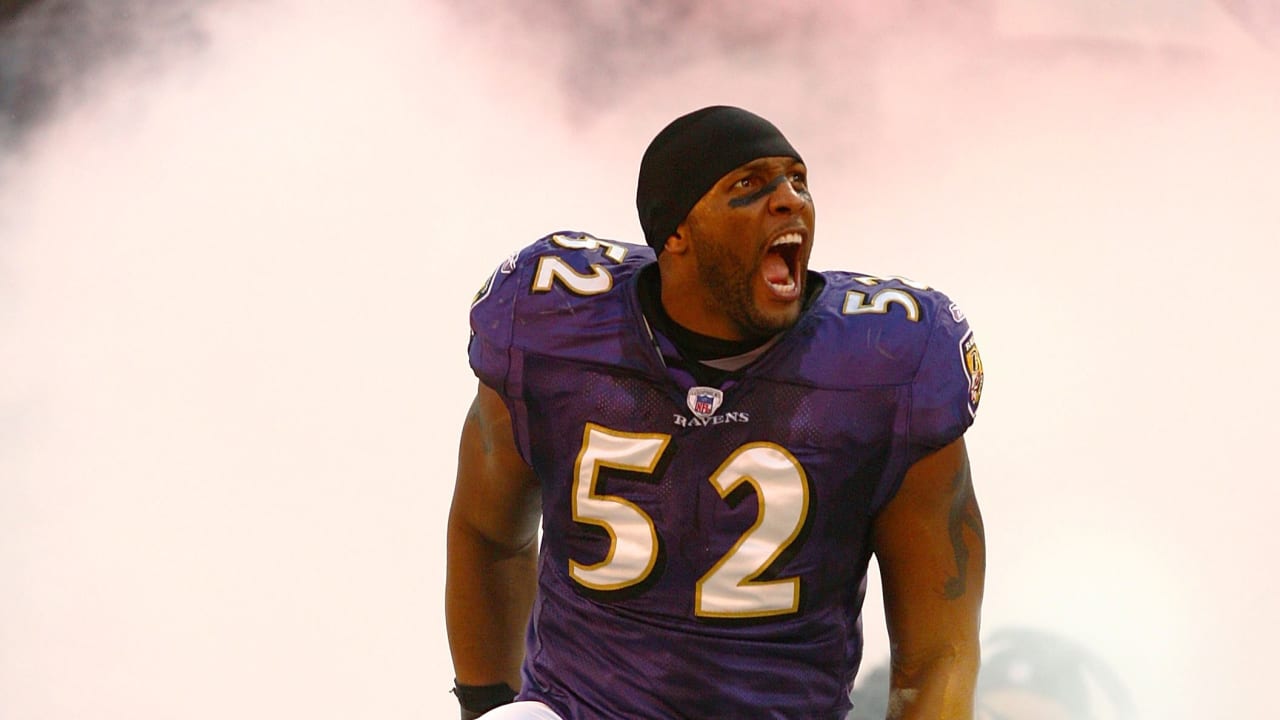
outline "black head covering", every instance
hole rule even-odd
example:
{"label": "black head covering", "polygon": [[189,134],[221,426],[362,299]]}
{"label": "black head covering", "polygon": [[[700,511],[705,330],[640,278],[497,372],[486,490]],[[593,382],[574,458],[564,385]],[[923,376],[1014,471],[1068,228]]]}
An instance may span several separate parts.
{"label": "black head covering", "polygon": [[702,196],[729,171],[757,158],[777,156],[801,158],[780,131],[769,121],[743,109],[729,106],[710,106],[685,115],[671,122],[650,143],[641,161],[636,201],[640,222],[648,245],[660,253],[668,238]]}

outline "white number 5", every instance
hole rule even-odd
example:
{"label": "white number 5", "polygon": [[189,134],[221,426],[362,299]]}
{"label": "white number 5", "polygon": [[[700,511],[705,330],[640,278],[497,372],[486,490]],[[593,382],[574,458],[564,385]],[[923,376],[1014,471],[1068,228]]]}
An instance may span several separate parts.
{"label": "white number 5", "polygon": [[[886,314],[892,305],[899,305],[905,312],[909,321],[918,322],[920,315],[920,307],[915,297],[909,291],[893,288],[881,288],[872,294],[869,301],[865,292],[847,291],[841,314],[848,315],[875,314]],[[896,280],[907,287],[923,291],[928,290],[930,286],[898,276],[879,277],[869,276],[860,276],[852,279],[860,284],[870,287],[878,286],[883,280]]]}
{"label": "white number 5", "polygon": [[588,566],[570,559],[570,575],[583,586],[595,590],[617,590],[632,586],[644,580],[652,570],[657,559],[658,545],[657,533],[651,518],[634,504],[620,497],[596,494],[596,484],[600,470],[605,467],[651,473],[671,438],[667,435],[620,433],[588,422],[584,434],[583,444],[575,466],[572,503],[573,521],[599,526],[607,531],[611,539],[610,550],[602,561]]}

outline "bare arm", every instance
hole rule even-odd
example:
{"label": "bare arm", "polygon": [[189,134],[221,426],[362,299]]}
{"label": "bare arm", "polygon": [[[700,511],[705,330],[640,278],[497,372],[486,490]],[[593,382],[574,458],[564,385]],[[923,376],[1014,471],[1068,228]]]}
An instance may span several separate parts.
{"label": "bare arm", "polygon": [[448,522],[446,596],[445,603],[447,630],[457,682],[467,685],[487,685],[505,682],[513,688],[520,688],[520,667],[523,657],[523,637],[536,589],[537,532],[540,516],[540,488],[533,472],[518,453],[512,432],[510,417],[499,395],[482,384],[467,416],[461,436],[457,477]]}
{"label": "bare arm", "polygon": [[878,517],[873,528],[873,541],[881,573],[891,652],[892,675],[888,720],[972,720],[974,711],[974,692],[980,660],[979,627],[985,568],[985,542],[981,517],[973,489],[963,437],[917,462],[908,472],[900,489]]}

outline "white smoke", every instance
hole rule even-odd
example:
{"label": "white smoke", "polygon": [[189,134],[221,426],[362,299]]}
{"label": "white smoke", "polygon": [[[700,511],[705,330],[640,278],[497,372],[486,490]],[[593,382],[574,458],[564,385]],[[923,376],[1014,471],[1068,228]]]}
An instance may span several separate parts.
{"label": "white smoke", "polygon": [[[283,1],[200,5],[190,46],[153,42],[96,69],[82,89],[10,154],[0,193],[0,578],[0,717],[450,717],[455,711],[443,624],[443,531],[461,419],[475,386],[464,357],[468,300],[491,267],[517,246],[558,228],[635,241],[634,172],[645,143],[671,117],[707,103],[740,103],[777,121],[809,160],[818,205],[817,266],[910,276],[942,287],[964,306],[979,335],[989,380],[969,445],[990,541],[985,627],[1029,626],[1055,631],[1093,649],[1121,675],[1144,718],[1259,717],[1276,625],[1257,625],[1277,591],[1268,510],[1277,497],[1265,457],[1279,399],[1267,293],[1280,235],[1280,105],[1274,52],[1212,3],[996,3],[922,17],[890,3],[796,4],[782,16],[737,12],[730,3],[681,4],[637,18],[620,3],[536,19],[397,0],[369,4]],[[868,668],[887,656],[875,593],[867,604]]]}

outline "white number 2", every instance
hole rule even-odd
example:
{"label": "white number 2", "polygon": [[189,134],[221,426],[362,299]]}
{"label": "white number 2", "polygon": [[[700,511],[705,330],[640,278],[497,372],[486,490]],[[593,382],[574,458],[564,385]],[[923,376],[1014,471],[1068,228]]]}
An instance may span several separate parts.
{"label": "white number 2", "polygon": [[[697,581],[695,589],[695,614],[702,617],[731,618],[761,617],[794,613],[799,608],[800,578],[794,577],[765,581],[757,579],[799,535],[809,513],[809,485],[799,462],[785,449],[773,443],[759,442],[741,446],[708,478],[723,499],[745,483],[753,488],[759,501],[756,521],[712,568]],[[575,469],[573,487],[573,520],[605,528],[612,541],[604,559],[589,566],[571,559],[569,573],[577,583],[594,590],[618,590],[641,583],[652,573],[658,556],[658,534],[652,519],[639,507],[620,496],[599,494],[596,488],[599,472],[604,467],[652,473],[670,440],[670,435],[622,433],[588,423]]]}
{"label": "white number 2", "polygon": [[730,550],[697,584],[695,613],[707,617],[756,617],[792,613],[798,610],[800,590],[799,577],[792,577],[765,582],[757,579],[798,536],[805,522],[809,507],[808,486],[799,462],[786,450],[772,443],[760,442],[743,446],[733,453],[710,478],[722,497],[726,497],[743,483],[751,483],[759,500],[757,520]]}

